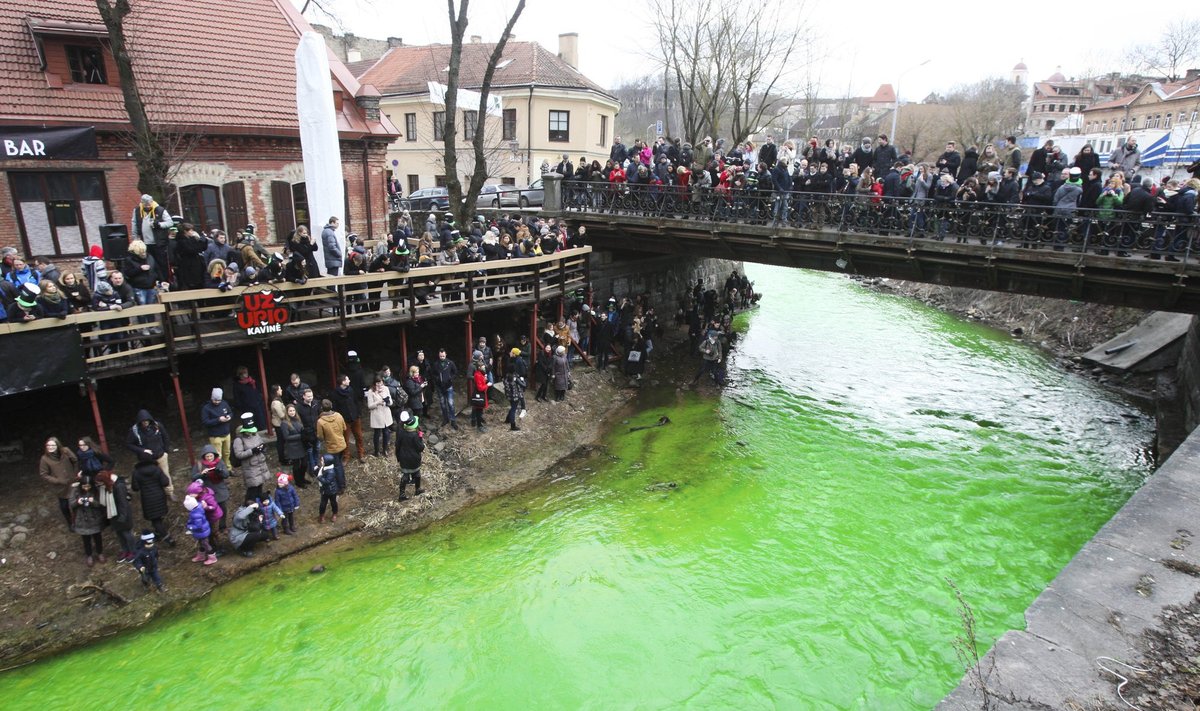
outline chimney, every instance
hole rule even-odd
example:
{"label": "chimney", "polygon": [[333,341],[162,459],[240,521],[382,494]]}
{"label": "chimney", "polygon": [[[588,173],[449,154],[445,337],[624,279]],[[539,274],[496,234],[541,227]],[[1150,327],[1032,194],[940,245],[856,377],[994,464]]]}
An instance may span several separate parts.
{"label": "chimney", "polygon": [[1200,68],[1186,69],[1185,81],[1191,81],[1200,78]]}
{"label": "chimney", "polygon": [[398,37],[388,37],[386,41],[389,49],[403,46],[402,38]]}
{"label": "chimney", "polygon": [[566,63],[574,69],[578,70],[579,66],[578,45],[578,33],[567,33],[559,34],[559,49],[558,56]]}
{"label": "chimney", "polygon": [[346,62],[357,62],[362,60],[362,55],[360,50],[356,49],[348,49],[346,53]]}
{"label": "chimney", "polygon": [[368,84],[360,87],[359,93],[355,98],[355,103],[363,112],[364,118],[369,121],[376,121],[380,120],[380,103],[381,95],[373,85]]}
{"label": "chimney", "polygon": [[478,44],[482,42],[482,37],[479,35],[470,35],[470,43],[474,44]]}

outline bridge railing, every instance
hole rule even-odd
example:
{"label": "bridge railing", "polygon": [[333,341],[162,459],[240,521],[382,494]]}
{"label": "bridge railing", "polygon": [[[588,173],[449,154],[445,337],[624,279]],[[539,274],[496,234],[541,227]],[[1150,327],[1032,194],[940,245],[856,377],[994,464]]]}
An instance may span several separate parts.
{"label": "bridge railing", "polygon": [[845,195],[794,191],[786,194],[787,200],[780,205],[779,194],[772,190],[736,190],[640,184],[562,181],[560,206],[563,211],[800,228],[812,230],[905,236],[914,240],[951,241],[958,243],[1109,254],[1123,257],[1136,255],[1185,262],[1200,250],[1200,220],[1197,216],[1158,211],[1143,215],[1120,209],[1057,209],[1053,207],[908,198],[886,198],[874,195]]}
{"label": "bridge railing", "polygon": [[[534,257],[444,266],[414,267],[407,272],[393,271],[310,279],[303,285],[281,282],[268,285],[283,294],[289,317],[285,330],[287,336],[362,328],[393,322],[409,323],[446,314],[489,309],[560,297],[587,285],[587,257],[590,246]],[[115,311],[84,312],[61,318],[41,318],[26,323],[0,324],[0,358],[6,346],[17,347],[17,341],[4,336],[52,329],[73,334],[58,342],[77,348],[88,375],[101,375],[138,366],[164,364],[171,354],[243,345],[255,342],[238,325],[235,315],[243,292],[267,287],[263,284],[239,286],[224,292],[214,288],[162,293],[157,303]]]}

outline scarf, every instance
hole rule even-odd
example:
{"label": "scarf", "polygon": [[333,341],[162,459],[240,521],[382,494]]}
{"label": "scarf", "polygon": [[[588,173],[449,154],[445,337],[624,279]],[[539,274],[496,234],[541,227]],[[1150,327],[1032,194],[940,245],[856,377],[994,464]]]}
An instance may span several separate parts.
{"label": "scarf", "polygon": [[52,293],[43,291],[41,295],[43,299],[51,303],[56,304],[60,303],[63,299],[63,295],[61,291],[57,291]]}
{"label": "scarf", "polygon": [[148,207],[144,207],[140,202],[138,206],[139,216],[139,222],[144,220],[148,216],[153,215],[156,211],[159,205],[153,200]]}

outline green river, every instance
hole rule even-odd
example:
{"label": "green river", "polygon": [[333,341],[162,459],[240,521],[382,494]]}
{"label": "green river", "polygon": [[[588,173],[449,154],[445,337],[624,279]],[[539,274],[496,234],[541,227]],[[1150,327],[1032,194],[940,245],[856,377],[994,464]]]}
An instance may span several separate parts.
{"label": "green river", "polygon": [[[317,553],[239,579],[172,619],[0,676],[5,709],[89,708],[550,708],[929,709],[958,682],[962,673],[951,644],[961,631],[950,578],[976,610],[984,646],[1008,629],[1023,627],[1023,610],[1149,474],[1150,420],[1095,385],[1056,368],[1045,356],[1005,335],[899,298],[877,294],[835,275],[753,266],[751,276],[767,295],[761,308],[738,318],[744,338],[730,365],[731,386],[721,394],[708,386],[678,397],[672,388],[646,392],[634,426],[668,413],[673,424],[630,434],[624,426],[610,434],[606,451],[564,470],[542,488],[491,502],[425,531],[339,553]],[[315,562],[329,567],[322,576],[307,573]]]}

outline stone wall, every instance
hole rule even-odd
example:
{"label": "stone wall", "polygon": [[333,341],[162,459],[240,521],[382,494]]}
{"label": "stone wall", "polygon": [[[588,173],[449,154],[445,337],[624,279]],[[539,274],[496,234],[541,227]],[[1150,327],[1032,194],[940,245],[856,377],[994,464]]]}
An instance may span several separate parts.
{"label": "stone wall", "polygon": [[1181,408],[1178,414],[1186,435],[1200,425],[1200,318],[1193,316],[1176,370],[1176,386]]}
{"label": "stone wall", "polygon": [[648,293],[660,317],[673,313],[678,306],[681,295],[690,292],[697,278],[703,279],[704,287],[720,289],[729,273],[736,268],[741,273],[742,263],[733,261],[675,256],[655,256],[607,251],[593,253],[590,266],[594,302],[599,303],[614,295],[618,298]]}

